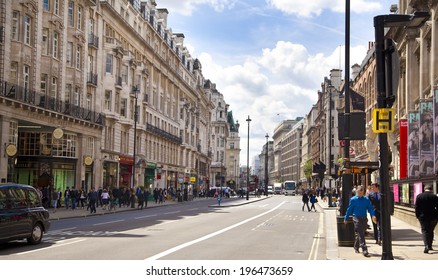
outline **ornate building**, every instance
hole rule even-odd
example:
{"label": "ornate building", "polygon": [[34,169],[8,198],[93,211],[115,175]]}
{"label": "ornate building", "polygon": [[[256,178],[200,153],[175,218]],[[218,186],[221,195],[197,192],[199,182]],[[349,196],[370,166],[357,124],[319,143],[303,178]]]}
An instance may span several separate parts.
{"label": "ornate building", "polygon": [[1,181],[15,181],[36,186],[52,185],[61,190],[73,186],[86,188],[99,187],[116,188],[142,186],[152,189],[170,187],[191,190],[206,186],[206,179],[211,176],[212,146],[219,138],[213,139],[212,121],[217,112],[222,113],[224,142],[228,136],[226,104],[223,100],[217,109],[212,99],[216,97],[210,83],[203,78],[201,62],[191,56],[184,44],[184,34],[174,33],[167,25],[168,9],[158,9],[155,1],[121,0],[34,0],[12,1],[0,0],[1,37],[0,48],[0,124],[1,139],[5,149],[1,151],[0,162],[0,175]]}

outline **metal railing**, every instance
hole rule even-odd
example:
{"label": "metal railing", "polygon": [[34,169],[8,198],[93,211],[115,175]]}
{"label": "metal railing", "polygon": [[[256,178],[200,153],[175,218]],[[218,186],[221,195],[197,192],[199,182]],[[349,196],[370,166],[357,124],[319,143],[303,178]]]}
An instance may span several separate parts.
{"label": "metal railing", "polygon": [[70,103],[47,95],[43,95],[35,91],[28,90],[22,87],[4,81],[0,81],[0,97],[5,98],[41,108],[53,111],[79,119],[88,121],[95,124],[104,125],[105,118],[103,113],[98,113],[93,111]]}

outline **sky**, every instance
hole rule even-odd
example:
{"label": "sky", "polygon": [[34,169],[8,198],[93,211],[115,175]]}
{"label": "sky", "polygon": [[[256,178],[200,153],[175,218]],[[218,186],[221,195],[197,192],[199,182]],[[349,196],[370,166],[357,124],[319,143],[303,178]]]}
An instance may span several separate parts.
{"label": "sky", "polygon": [[[245,167],[247,162],[248,116],[252,119],[249,125],[249,162],[251,166],[254,158],[259,155],[266,141],[266,132],[272,138],[274,130],[282,121],[306,116],[317,101],[317,94],[325,77],[330,77],[330,69],[345,69],[345,1],[341,0],[156,0],[157,8],[165,8],[169,11],[167,27],[174,33],[183,33],[185,37],[184,42],[192,57],[200,60],[204,77],[214,83],[233,113],[234,119],[240,123],[240,164]],[[366,55],[369,42],[374,41],[373,17],[390,13],[389,9],[392,4],[398,4],[398,0],[350,0],[350,65],[361,64]]]}

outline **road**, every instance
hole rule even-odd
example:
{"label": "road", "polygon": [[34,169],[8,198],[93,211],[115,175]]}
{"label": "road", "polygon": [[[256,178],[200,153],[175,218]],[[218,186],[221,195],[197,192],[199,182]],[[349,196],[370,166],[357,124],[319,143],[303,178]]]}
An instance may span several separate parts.
{"label": "road", "polygon": [[135,211],[120,212],[112,215],[95,216],[84,218],[74,218],[52,222],[51,230],[40,245],[29,246],[24,242],[12,242],[0,245],[0,260],[165,260],[294,260],[325,259],[325,241],[323,233],[323,214],[319,212],[301,212],[301,197],[289,197],[276,195],[253,203],[232,207],[211,207],[215,201],[211,199],[200,199],[192,202]]}

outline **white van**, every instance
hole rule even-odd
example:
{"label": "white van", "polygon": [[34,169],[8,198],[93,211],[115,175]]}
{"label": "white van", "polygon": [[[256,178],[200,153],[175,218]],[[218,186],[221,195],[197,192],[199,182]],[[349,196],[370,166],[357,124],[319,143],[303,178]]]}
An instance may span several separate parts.
{"label": "white van", "polygon": [[282,194],[282,184],[280,183],[274,183],[274,193],[277,194]]}

